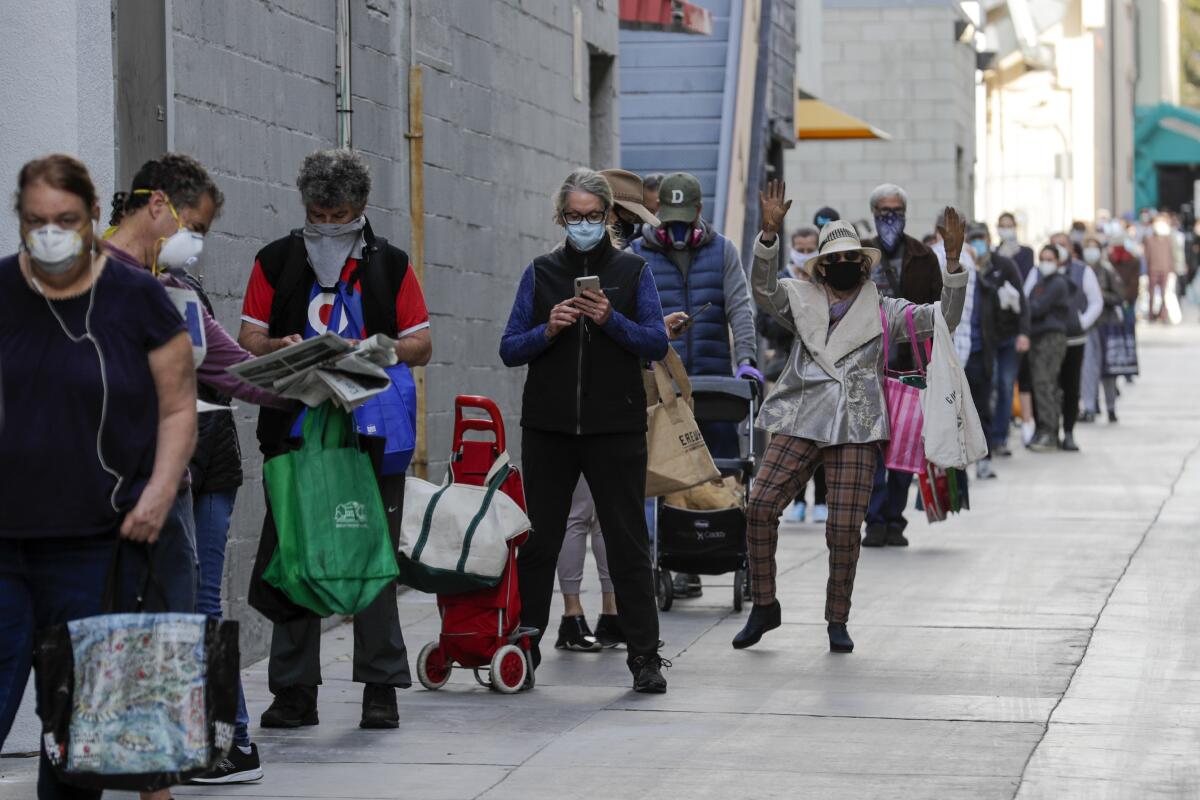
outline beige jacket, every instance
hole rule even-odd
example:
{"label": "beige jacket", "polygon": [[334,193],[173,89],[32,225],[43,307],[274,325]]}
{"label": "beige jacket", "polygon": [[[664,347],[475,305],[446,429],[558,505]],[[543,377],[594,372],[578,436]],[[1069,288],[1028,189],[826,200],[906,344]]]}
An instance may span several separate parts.
{"label": "beige jacket", "polygon": [[777,277],[778,238],[769,248],[758,238],[752,272],[752,290],[759,306],[797,336],[782,375],[762,406],[756,425],[767,431],[811,440],[823,446],[882,441],[890,438],[883,384],[885,363],[880,307],[888,320],[891,343],[907,343],[909,339],[904,309],[912,305],[914,327],[921,340],[933,336],[934,314],[942,312],[951,333],[962,315],[968,272],[942,273],[943,285],[940,304],[916,305],[902,299],[881,298],[873,282],[867,281],[845,316],[829,335],[829,306],[825,289],[821,285]]}

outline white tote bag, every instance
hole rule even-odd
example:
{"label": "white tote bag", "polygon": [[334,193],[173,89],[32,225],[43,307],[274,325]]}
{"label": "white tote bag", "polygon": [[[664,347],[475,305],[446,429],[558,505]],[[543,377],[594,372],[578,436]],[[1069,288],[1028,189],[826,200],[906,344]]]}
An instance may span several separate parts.
{"label": "white tote bag", "polygon": [[508,541],[531,528],[527,515],[512,498],[502,492],[501,488],[511,469],[507,453],[500,453],[481,487],[453,482],[452,471],[448,469],[446,481],[441,486],[411,476],[406,480],[403,516],[399,549],[400,583],[431,593],[458,593],[496,585],[502,576],[507,561]]}
{"label": "white tote bag", "polygon": [[986,457],[988,452],[987,444],[963,368],[956,353],[951,335],[939,308],[935,313],[935,326],[933,348],[927,371],[927,388],[920,394],[924,419],[923,438],[926,459],[937,467],[961,469]]}

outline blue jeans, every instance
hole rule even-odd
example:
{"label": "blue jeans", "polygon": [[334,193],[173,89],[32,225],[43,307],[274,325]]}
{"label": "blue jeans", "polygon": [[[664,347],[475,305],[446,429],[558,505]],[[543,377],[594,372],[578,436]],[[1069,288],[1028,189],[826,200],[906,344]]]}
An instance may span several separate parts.
{"label": "blue jeans", "polygon": [[[237,488],[225,491],[197,494],[194,499],[194,508],[197,548],[200,566],[200,575],[197,596],[196,611],[219,620],[222,616],[221,593],[227,540],[231,517],[237,493]],[[240,674],[238,680],[238,704],[234,739],[234,743],[242,747],[251,745],[248,730],[249,719]]]}
{"label": "blue jeans", "polygon": [[994,379],[996,394],[990,433],[990,442],[992,447],[1006,445],[1012,418],[1013,395],[1020,363],[1020,354],[1017,353],[1015,339],[998,345],[995,356]]}
{"label": "blue jeans", "polygon": [[867,526],[882,525],[903,530],[908,524],[902,513],[906,510],[909,491],[914,477],[912,473],[888,470],[884,464],[882,454],[877,461],[871,496],[866,518]]}
{"label": "blue jeans", "polygon": [[[21,701],[32,665],[34,632],[47,627],[102,613],[102,594],[115,547],[114,535],[81,537],[45,537],[22,539],[0,539],[0,744],[6,739]],[[121,572],[119,606],[132,609],[146,570],[145,554],[153,558],[155,574],[164,596],[153,590],[147,593],[145,610],[192,612],[195,601],[195,573],[196,557],[191,535],[192,513],[190,492],[181,492],[165,521],[159,540],[150,553],[142,546],[126,542]],[[78,789],[59,782],[43,752],[39,773],[38,798],[48,800],[101,797],[99,791]]]}

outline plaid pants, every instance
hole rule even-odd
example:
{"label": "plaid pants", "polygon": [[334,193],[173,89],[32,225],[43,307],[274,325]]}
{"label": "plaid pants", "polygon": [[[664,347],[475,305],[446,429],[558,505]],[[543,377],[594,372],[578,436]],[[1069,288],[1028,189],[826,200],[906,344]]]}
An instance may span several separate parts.
{"label": "plaid pants", "polygon": [[753,601],[757,604],[771,604],[776,598],[776,555],[780,515],[796,495],[798,487],[807,482],[818,465],[824,463],[828,490],[827,501],[829,513],[826,529],[829,564],[825,617],[828,622],[843,623],[847,622],[860,547],[861,526],[867,512],[879,450],[878,444],[845,444],[822,448],[810,440],[778,434],[772,437],[754,482],[748,508],[748,542]]}

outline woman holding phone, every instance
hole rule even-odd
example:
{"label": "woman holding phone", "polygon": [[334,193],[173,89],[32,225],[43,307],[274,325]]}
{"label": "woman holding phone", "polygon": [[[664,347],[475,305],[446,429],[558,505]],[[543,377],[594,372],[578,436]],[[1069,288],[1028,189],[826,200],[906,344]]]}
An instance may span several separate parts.
{"label": "woman holding phone", "polygon": [[[635,691],[661,693],[667,689],[658,648],[658,623],[648,536],[643,510],[646,464],[646,404],[641,363],[665,357],[668,344],[655,283],[642,258],[617,248],[607,221],[614,201],[611,187],[603,175],[584,167],[568,175],[555,195],[555,221],[565,229],[566,241],[525,268],[500,346],[500,358],[509,367],[528,365],[522,407],[523,455],[528,513],[538,535],[522,548],[518,563],[524,624],[546,631],[555,573],[573,495],[581,475],[588,481],[606,540],[608,560]],[[576,296],[575,278],[597,275],[602,292],[582,285]],[[540,662],[540,634],[531,651],[535,668]]]}

